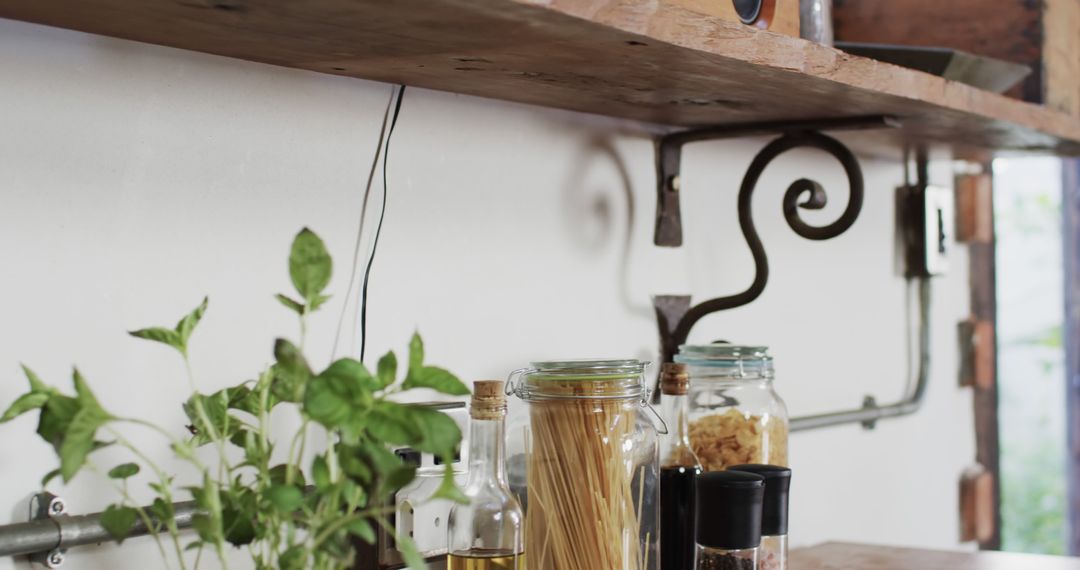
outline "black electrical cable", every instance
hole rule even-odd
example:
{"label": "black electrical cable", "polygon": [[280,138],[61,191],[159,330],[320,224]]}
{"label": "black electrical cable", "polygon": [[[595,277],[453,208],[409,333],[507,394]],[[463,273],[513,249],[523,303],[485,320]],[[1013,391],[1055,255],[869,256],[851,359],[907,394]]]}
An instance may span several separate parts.
{"label": "black electrical cable", "polygon": [[[394,104],[396,88],[391,91],[385,107],[376,147],[376,151],[373,157],[365,186],[350,271],[350,276],[346,291],[346,296],[351,297],[355,282],[365,224],[371,192],[381,156],[389,122],[390,114]],[[335,359],[346,313],[349,305],[347,300],[343,305],[336,330],[332,349],[331,360]],[[358,324],[358,317],[354,316],[353,323],[354,329]]]}
{"label": "black electrical cable", "polygon": [[360,361],[363,362],[366,349],[367,331],[366,326],[368,290],[371,270],[374,262],[385,217],[388,193],[387,165],[389,161],[389,154],[391,141],[401,110],[405,86],[401,85],[399,89],[383,152],[382,176],[383,180],[383,190],[380,214],[373,241],[372,250],[365,269],[361,292],[361,305],[360,328],[361,338],[360,355]]}

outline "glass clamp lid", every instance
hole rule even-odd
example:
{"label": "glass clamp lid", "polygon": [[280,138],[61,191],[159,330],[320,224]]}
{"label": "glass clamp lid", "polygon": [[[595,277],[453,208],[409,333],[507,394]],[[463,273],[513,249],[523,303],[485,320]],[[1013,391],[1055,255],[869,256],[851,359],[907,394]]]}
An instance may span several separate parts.
{"label": "glass clamp lid", "polygon": [[537,398],[642,398],[647,394],[644,374],[650,362],[633,359],[598,359],[592,360],[533,361],[530,367],[512,372],[507,383],[507,393],[512,393],[525,400]]}
{"label": "glass clamp lid", "polygon": [[768,348],[763,346],[747,346],[722,343],[714,343],[705,345],[680,345],[678,354],[674,358],[675,362],[689,365],[687,366],[709,368],[711,373],[738,378],[773,378],[773,358],[768,353]]}

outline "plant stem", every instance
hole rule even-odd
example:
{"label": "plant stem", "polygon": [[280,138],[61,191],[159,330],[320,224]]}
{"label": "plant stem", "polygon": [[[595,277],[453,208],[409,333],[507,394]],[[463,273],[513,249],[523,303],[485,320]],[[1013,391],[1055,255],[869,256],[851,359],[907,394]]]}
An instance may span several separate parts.
{"label": "plant stem", "polygon": [[[304,451],[309,420],[304,418],[301,426],[292,440],[287,456],[286,471],[286,484],[291,485],[295,478],[295,473],[299,468],[296,464],[302,460]],[[296,448],[299,442],[300,456],[295,456]]]}
{"label": "plant stem", "polygon": [[[119,444],[129,450],[146,463],[158,478],[161,484],[161,499],[170,504],[174,503],[171,491],[171,482],[167,474],[154,462],[121,434],[111,427],[106,426],[107,430],[114,436]],[[176,525],[175,519],[160,521],[166,526],[173,543],[181,570],[187,570],[179,537],[179,530]]]}
{"label": "plant stem", "polygon": [[[147,421],[135,418],[119,417],[116,421],[135,424],[148,428],[161,434],[167,439],[172,447],[183,444],[183,442],[175,438],[166,430],[157,425]],[[197,468],[202,471],[206,470],[205,466],[196,456],[193,455],[183,458],[192,463]]]}
{"label": "plant stem", "polygon": [[202,422],[206,429],[210,438],[214,443],[219,455],[218,480],[220,481],[224,478],[223,484],[227,489],[229,482],[224,475],[228,462],[223,441],[210,420],[196,386],[190,360],[186,352],[184,352],[183,357],[185,369],[193,396],[194,405],[198,419]]}
{"label": "plant stem", "polygon": [[312,548],[316,550],[335,533],[356,520],[369,517],[374,518],[380,525],[384,525],[383,516],[394,512],[394,507],[369,507],[369,508],[338,518],[317,535]]}
{"label": "plant stem", "polygon": [[[160,554],[166,566],[166,570],[171,568],[168,562],[168,558],[160,534],[157,530],[152,520],[142,507],[132,498],[128,491],[127,484],[127,479],[124,479],[122,486],[118,484],[111,478],[106,477],[117,492],[122,496],[123,500],[135,510],[140,519],[146,526],[157,546]],[[93,471],[101,475],[104,473],[93,463],[87,460],[87,466]]]}
{"label": "plant stem", "polygon": [[309,311],[309,307],[306,303],[304,309],[300,314],[299,321],[300,319],[300,340],[299,347],[301,352],[304,351],[307,333],[307,316]]}

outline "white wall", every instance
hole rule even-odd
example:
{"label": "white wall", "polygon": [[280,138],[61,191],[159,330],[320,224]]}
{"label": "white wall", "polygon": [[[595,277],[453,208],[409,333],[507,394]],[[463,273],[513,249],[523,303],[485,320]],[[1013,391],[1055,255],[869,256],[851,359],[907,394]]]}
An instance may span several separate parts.
{"label": "white wall", "polygon": [[[28,362],[50,382],[67,386],[70,365],[77,362],[109,409],[180,429],[186,384],[174,354],[126,336],[125,329],[170,323],[209,293],[211,309],[192,342],[196,372],[205,390],[251,378],[268,360],[273,337],[297,334],[294,322],[271,294],[289,289],[285,260],[292,235],[305,224],[324,236],[337,262],[331,304],[314,322],[309,348],[324,363],[342,305],[366,172],[390,86],[279,68],[0,20],[0,261],[4,270],[0,338],[0,402],[5,404],[24,390],[17,363]],[[734,201],[742,174],[763,140],[694,144],[684,154],[686,247],[667,251],[651,246],[654,181],[652,141],[640,129],[605,119],[409,88],[392,150],[387,220],[371,286],[369,357],[391,348],[401,350],[414,327],[424,333],[430,357],[468,379],[498,377],[536,357],[614,355],[654,359],[656,336],[649,295],[692,292],[698,299],[742,290],[752,277],[751,257],[738,232]],[[808,151],[781,157],[765,175],[754,204],[757,221],[771,259],[772,277],[764,296],[748,307],[709,317],[695,329],[694,340],[728,339],[770,345],[776,357],[779,389],[795,415],[857,405],[868,392],[883,400],[900,396],[907,375],[905,282],[894,274],[893,188],[903,180],[899,162],[863,161],[868,193],[862,216],[847,234],[826,243],[805,242],[786,227],[780,213],[781,194],[795,177],[817,177],[831,192],[831,205],[812,219],[832,221],[845,204],[845,181],[838,165]],[[799,544],[845,540],[957,547],[957,480],[975,453],[970,395],[956,386],[955,323],[967,314],[966,257],[958,248],[950,276],[934,281],[934,364],[926,408],[914,417],[881,424],[873,433],[849,426],[793,436],[793,540]],[[1,522],[23,520],[16,506],[56,464],[50,449],[33,435],[35,420],[28,417],[0,427],[0,500]],[[156,551],[144,540],[76,553],[72,567],[144,568]],[[87,473],[62,492],[77,512],[97,511],[112,499],[102,480]],[[936,165],[935,182],[950,184],[947,165]]]}

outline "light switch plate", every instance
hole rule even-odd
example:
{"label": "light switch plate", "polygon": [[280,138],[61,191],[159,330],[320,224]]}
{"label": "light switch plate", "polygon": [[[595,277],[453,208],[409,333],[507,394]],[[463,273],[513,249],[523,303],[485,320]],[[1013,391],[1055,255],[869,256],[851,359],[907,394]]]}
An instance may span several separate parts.
{"label": "light switch plate", "polygon": [[904,206],[902,218],[904,241],[906,247],[907,273],[908,277],[927,277],[943,275],[949,270],[949,256],[956,238],[955,231],[954,197],[951,189],[935,186],[913,186],[900,189]]}
{"label": "light switch plate", "polygon": [[923,262],[927,275],[943,275],[948,271],[949,267],[948,259],[951,248],[955,240],[954,225],[955,216],[953,194],[950,189],[934,186],[927,186],[923,192],[924,230],[924,241]]}

